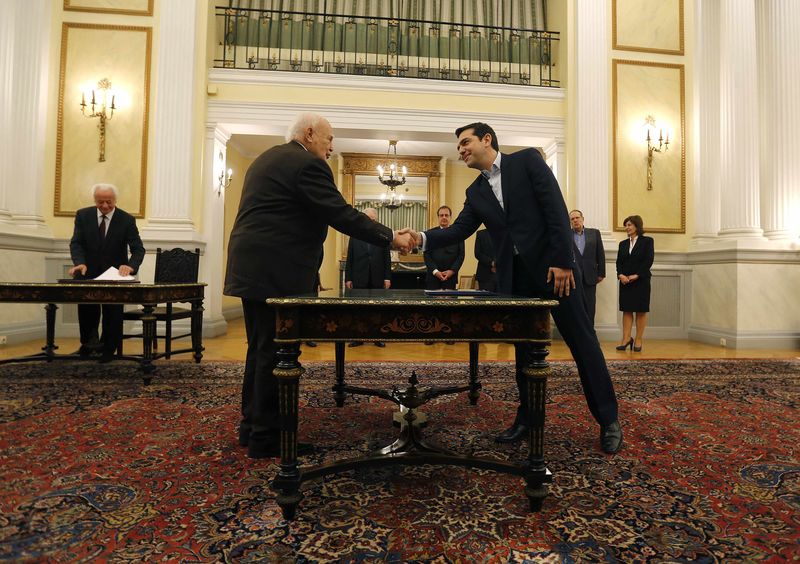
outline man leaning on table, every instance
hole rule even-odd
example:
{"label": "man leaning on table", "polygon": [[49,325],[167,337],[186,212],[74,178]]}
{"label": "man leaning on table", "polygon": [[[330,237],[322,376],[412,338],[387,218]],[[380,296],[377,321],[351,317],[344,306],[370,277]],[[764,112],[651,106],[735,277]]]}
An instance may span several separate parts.
{"label": "man leaning on table", "polygon": [[[91,188],[94,206],[83,208],[76,212],[74,230],[70,243],[70,253],[73,265],[68,274],[78,279],[94,279],[111,267],[117,267],[121,276],[135,274],[146,254],[133,216],[116,206],[118,190],[113,184],[99,183]],[[110,362],[122,338],[123,308],[122,304],[78,304],[78,313],[81,345],[78,353],[83,357],[88,357],[95,352],[101,352],[100,362]],[[97,336],[102,311],[102,337]]]}
{"label": "man leaning on table", "polygon": [[[580,271],[576,266],[567,209],[555,177],[536,149],[524,149],[512,154],[500,154],[496,133],[488,124],[478,122],[457,128],[459,159],[480,173],[466,190],[466,199],[462,210],[449,229],[433,229],[414,235],[423,250],[433,249],[465,240],[483,224],[490,234],[496,254],[498,289],[500,293],[542,298],[556,298],[560,303],[551,312],[556,325],[575,359],[584,394],[590,411],[600,426],[600,445],[605,453],[616,453],[622,445],[622,431],[618,419],[618,404],[608,369],[594,330],[584,309]],[[527,378],[523,372],[530,353],[530,345],[516,344],[515,348],[516,366],[520,403],[514,422],[508,429],[496,437],[496,442],[507,443],[519,441],[528,435]]]}

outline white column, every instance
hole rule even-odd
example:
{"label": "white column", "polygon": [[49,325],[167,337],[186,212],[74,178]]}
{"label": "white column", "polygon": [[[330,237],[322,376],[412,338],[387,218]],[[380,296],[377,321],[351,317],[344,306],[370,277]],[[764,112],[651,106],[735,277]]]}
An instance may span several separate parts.
{"label": "white column", "polygon": [[[6,206],[12,217],[15,226],[24,228],[28,232],[49,236],[51,232],[42,215],[42,199],[44,176],[43,156],[45,152],[50,35],[41,31],[49,29],[52,4],[51,0],[12,0],[13,45],[11,44],[12,68],[10,72],[4,70],[4,80],[11,76],[10,93],[10,130],[2,135],[12,135],[12,140],[6,140],[6,158],[11,159],[4,167],[3,183],[8,183],[5,189]],[[4,29],[9,22],[3,22]],[[3,49],[9,49],[7,42]]]}
{"label": "white column", "polygon": [[160,3],[159,38],[154,123],[153,178],[147,213],[148,227],[142,231],[146,237],[179,240],[191,239],[194,229],[192,218],[192,167],[195,76],[195,17],[198,4],[193,0],[171,0]]}
{"label": "white column", "polygon": [[796,141],[800,128],[800,3],[796,0],[757,0],[757,32],[759,63],[759,103],[761,122],[761,141],[760,145],[761,215],[764,234],[770,239],[796,239],[800,233],[800,160],[797,156]]}
{"label": "white column", "polygon": [[731,238],[761,238],[759,202],[759,157],[755,145],[759,139],[758,110],[755,5],[754,0],[723,0],[720,5],[720,113],[721,163],[721,222],[720,236]]}
{"label": "white column", "polygon": [[11,214],[8,208],[8,201],[12,192],[12,177],[13,161],[14,133],[12,123],[13,108],[12,97],[12,92],[14,65],[14,47],[15,35],[14,30],[16,2],[0,2],[0,225],[10,223],[12,218]]}
{"label": "white column", "polygon": [[720,59],[719,0],[707,0],[695,3],[695,37],[697,48],[694,82],[695,111],[696,115],[694,136],[695,188],[695,231],[693,244],[700,244],[716,239],[720,228],[720,123],[719,100],[720,89],[719,70]]}
{"label": "white column", "polygon": [[[224,334],[228,328],[222,312],[222,303],[225,267],[223,260],[224,253],[223,244],[225,236],[224,230],[225,220],[225,189],[220,190],[218,179],[221,171],[227,170],[226,147],[230,134],[218,127],[211,125],[206,127],[203,160],[204,164],[203,199],[204,203],[203,226],[203,237],[206,242],[205,253],[201,258],[200,273],[200,281],[206,283],[204,306],[204,335],[209,336]],[[236,171],[237,174],[244,174],[244,171]]]}
{"label": "white column", "polygon": [[575,129],[576,143],[576,183],[574,188],[576,195],[576,205],[583,213],[588,226],[598,228],[606,239],[611,237],[609,202],[610,187],[609,182],[610,109],[608,20],[610,9],[608,0],[577,0],[575,15],[577,19],[576,28],[576,84],[571,87],[576,97],[576,125]]}
{"label": "white column", "polygon": [[562,191],[565,189],[567,167],[566,158],[566,146],[563,139],[553,140],[552,143],[544,147],[545,159],[546,162],[553,172]]}

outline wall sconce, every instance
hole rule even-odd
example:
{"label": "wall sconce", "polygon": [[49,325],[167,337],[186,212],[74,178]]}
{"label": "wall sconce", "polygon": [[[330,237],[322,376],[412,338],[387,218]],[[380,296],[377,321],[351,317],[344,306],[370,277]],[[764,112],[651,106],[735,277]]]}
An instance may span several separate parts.
{"label": "wall sconce", "polygon": [[669,131],[664,139],[663,129],[659,129],[658,146],[655,145],[651,136],[651,129],[655,135],[655,119],[652,115],[648,115],[645,120],[647,132],[646,137],[648,155],[647,158],[647,190],[653,190],[652,178],[653,172],[653,154],[665,152],[668,150],[669,142]]}
{"label": "wall sconce", "polygon": [[215,189],[218,198],[226,188],[230,186],[232,177],[232,169],[228,167],[227,172],[224,168],[225,158],[222,152],[220,152],[218,157],[223,166],[221,170],[217,179],[218,183]]}
{"label": "wall sconce", "polygon": [[86,93],[82,91],[81,111],[84,116],[88,118],[99,118],[99,122],[98,126],[100,138],[99,143],[99,162],[105,162],[105,138],[106,122],[112,120],[115,108],[115,96],[112,92],[110,106],[108,104],[108,97],[111,87],[111,82],[106,78],[104,78],[97,83],[97,90],[93,89],[91,92],[91,113],[87,113]]}

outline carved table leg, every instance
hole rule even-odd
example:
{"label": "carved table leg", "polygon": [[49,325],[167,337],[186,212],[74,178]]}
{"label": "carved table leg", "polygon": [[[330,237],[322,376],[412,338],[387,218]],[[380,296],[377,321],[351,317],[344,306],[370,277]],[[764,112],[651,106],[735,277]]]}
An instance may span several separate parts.
{"label": "carved table leg", "polygon": [[470,405],[476,405],[479,398],[479,393],[482,387],[478,380],[479,343],[475,342],[469,342],[469,383],[470,389],[468,394]]}
{"label": "carved table leg", "polygon": [[141,364],[141,368],[144,373],[143,380],[145,385],[149,384],[151,380],[151,375],[155,368],[152,363],[153,361],[153,343],[156,333],[156,317],[154,314],[154,308],[155,304],[143,304],[143,310],[141,319],[143,330],[143,336],[142,340],[143,352]]}
{"label": "carved table leg", "polygon": [[282,343],[277,353],[278,363],[274,371],[279,387],[280,446],[281,458],[280,469],[273,482],[273,487],[277,492],[277,503],[281,508],[283,516],[286,520],[292,520],[302,496],[299,490],[301,479],[297,458],[297,441],[299,398],[299,379],[303,371],[298,359],[300,352],[300,342]]}
{"label": "carved table leg", "polygon": [[337,407],[343,407],[346,398],[346,394],[343,390],[345,383],[345,342],[335,342],[335,372],[336,382],[333,387],[334,397]]}
{"label": "carved table leg", "polygon": [[528,410],[529,442],[528,467],[525,475],[526,485],[525,492],[529,499],[531,511],[540,511],[547,492],[548,471],[544,459],[544,434],[546,389],[547,379],[551,370],[545,359],[549,351],[540,345],[535,345],[530,352],[529,362],[524,369],[524,373],[527,378]]}
{"label": "carved table leg", "polygon": [[48,362],[52,361],[54,355],[54,351],[59,348],[54,344],[55,324],[56,313],[58,306],[53,303],[49,303],[45,306],[46,314],[46,345],[42,348],[47,358]]}
{"label": "carved table leg", "polygon": [[204,309],[203,304],[203,300],[197,300],[192,302],[191,333],[193,356],[196,363],[200,363],[203,355],[202,335],[203,319],[203,313]]}

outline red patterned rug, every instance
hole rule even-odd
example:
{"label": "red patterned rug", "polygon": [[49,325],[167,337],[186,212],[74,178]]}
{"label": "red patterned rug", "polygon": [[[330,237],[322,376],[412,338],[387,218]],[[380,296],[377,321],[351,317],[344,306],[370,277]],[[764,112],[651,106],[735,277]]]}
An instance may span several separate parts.
{"label": "red patterned rug", "polygon": [[[240,363],[163,364],[150,386],[143,387],[135,369],[123,364],[102,367],[91,363],[0,366],[0,560],[40,562],[94,561],[457,562],[666,562],[797,561],[800,557],[800,361],[725,360],[721,361],[610,361],[620,403],[626,445],[618,456],[604,456],[598,449],[598,430],[588,414],[573,363],[555,362],[549,390],[545,452],[554,480],[541,513],[530,514],[520,478],[492,472],[433,466],[349,472],[306,483],[296,520],[284,522],[269,485],[277,469],[275,460],[250,461],[236,442]],[[354,397],[337,410],[328,391],[332,383],[332,363],[308,363],[302,386],[301,439],[318,445],[312,462],[359,454],[391,442],[397,432],[390,423],[394,405],[374,398]],[[523,447],[496,445],[492,439],[513,417],[516,392],[510,363],[481,364],[484,392],[476,409],[469,406],[465,394],[439,398],[425,409],[431,421],[425,436],[450,449],[521,460]],[[397,363],[351,363],[347,368],[349,383],[390,388],[410,366]],[[423,384],[465,381],[466,364],[433,363],[415,366]]]}

